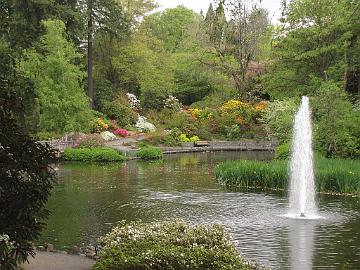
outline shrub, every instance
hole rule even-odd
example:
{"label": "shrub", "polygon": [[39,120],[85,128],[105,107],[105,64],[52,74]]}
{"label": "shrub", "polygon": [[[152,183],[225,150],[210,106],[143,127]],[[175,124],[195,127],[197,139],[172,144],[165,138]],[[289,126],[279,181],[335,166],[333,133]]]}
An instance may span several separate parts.
{"label": "shrub", "polygon": [[207,226],[203,225],[190,226],[182,221],[171,221],[173,222],[153,223],[147,224],[133,223],[129,225],[122,224],[114,229],[104,237],[100,238],[100,242],[103,248],[99,258],[93,268],[95,270],[146,269],[151,270],[172,269],[181,270],[190,269],[194,270],[213,269],[235,269],[239,270],[244,269],[259,269],[249,263],[239,254],[226,231],[222,226],[218,225]]}
{"label": "shrub", "polygon": [[138,115],[130,106],[129,102],[128,102],[126,97],[118,96],[116,99],[110,102],[106,102],[104,105],[104,111],[111,119],[116,120],[117,124],[122,127],[126,127],[124,126],[129,125],[135,124]]}
{"label": "shrub", "polygon": [[143,146],[145,147],[141,147],[139,151],[137,152],[137,156],[141,158],[146,160],[157,159],[162,159],[163,157],[163,151],[159,148],[151,146]]}
{"label": "shrub", "polygon": [[138,119],[135,126],[138,131],[143,132],[154,132],[156,129],[155,125],[147,121],[147,118],[143,116],[138,116]]}
{"label": "shrub", "polygon": [[75,143],[74,147],[85,148],[93,148],[97,147],[104,146],[105,140],[99,135],[101,134],[82,134],[75,142]]}
{"label": "shrub", "polygon": [[100,132],[107,130],[109,126],[105,121],[104,119],[100,118],[96,118],[95,121],[95,131]]}
{"label": "shrub", "polygon": [[11,117],[4,112],[6,110],[0,110],[0,269],[13,269],[15,264],[23,262],[27,259],[28,255],[33,254],[32,242],[38,238],[41,231],[45,225],[44,221],[48,214],[44,207],[56,178],[53,170],[51,169],[50,164],[57,162],[54,152],[50,148],[34,141],[27,136]]}
{"label": "shrub", "polygon": [[267,105],[265,109],[262,114],[262,118],[260,120],[263,124],[265,129],[268,134],[268,137],[279,140],[280,143],[286,142],[291,140],[292,135],[293,123],[294,116],[297,106],[294,100],[287,100],[281,101],[275,100]]}
{"label": "shrub", "polygon": [[115,130],[114,133],[116,135],[121,135],[122,137],[126,137],[127,135],[127,130],[119,128]]}
{"label": "shrub", "polygon": [[291,156],[291,144],[289,143],[284,143],[280,145],[276,148],[275,155],[275,159],[280,160],[285,160],[290,158]]}
{"label": "shrub", "polygon": [[116,150],[111,148],[103,147],[99,147],[95,148],[66,148],[61,158],[66,161],[83,161],[96,162],[94,161],[101,162],[107,162],[124,161],[125,158]]}

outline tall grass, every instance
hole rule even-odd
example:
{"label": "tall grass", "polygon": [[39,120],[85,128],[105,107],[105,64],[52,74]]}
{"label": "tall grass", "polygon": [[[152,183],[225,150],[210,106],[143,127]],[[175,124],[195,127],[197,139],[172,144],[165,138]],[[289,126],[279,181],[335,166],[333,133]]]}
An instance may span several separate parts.
{"label": "tall grass", "polygon": [[[289,176],[289,162],[285,160],[259,161],[241,160],[239,161],[226,162],[218,165],[215,169],[215,174],[216,178],[219,182],[229,186],[234,186],[244,188],[258,188],[280,190],[287,189]],[[315,162],[315,181],[318,192],[331,193],[337,193],[352,194],[360,196],[360,160],[349,160],[333,159],[317,158]]]}

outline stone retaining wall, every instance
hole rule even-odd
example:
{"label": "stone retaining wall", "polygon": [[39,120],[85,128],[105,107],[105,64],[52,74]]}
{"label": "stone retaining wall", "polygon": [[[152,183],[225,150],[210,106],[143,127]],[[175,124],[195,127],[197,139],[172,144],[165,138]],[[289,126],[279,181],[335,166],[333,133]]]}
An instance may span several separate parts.
{"label": "stone retaining wall", "polygon": [[215,151],[274,151],[278,143],[274,141],[258,141],[260,142],[249,140],[242,141],[209,141],[209,146],[196,146],[192,143],[183,143],[181,147],[161,147],[165,153],[163,154],[182,153],[192,152]]}

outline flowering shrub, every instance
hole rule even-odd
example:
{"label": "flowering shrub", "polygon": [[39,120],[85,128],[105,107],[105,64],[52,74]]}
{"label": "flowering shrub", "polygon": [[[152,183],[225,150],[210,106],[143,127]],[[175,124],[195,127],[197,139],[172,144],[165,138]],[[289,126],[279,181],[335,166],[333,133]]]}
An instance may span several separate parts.
{"label": "flowering shrub", "polygon": [[101,132],[100,134],[102,138],[106,141],[111,141],[117,139],[116,135],[114,133],[107,131],[103,131],[105,132]]}
{"label": "flowering shrub", "polygon": [[154,132],[156,129],[155,125],[147,121],[147,118],[143,116],[139,116],[137,121],[135,125],[136,129],[141,132]]}
{"label": "flowering shrub", "polygon": [[5,235],[0,235],[0,269],[16,269],[17,262],[14,256],[16,250],[14,244],[10,239],[8,235],[4,234]]}
{"label": "flowering shrub", "polygon": [[134,94],[128,93],[126,94],[131,108],[134,110],[140,110],[141,106],[140,108],[140,100],[138,99],[137,98]]}
{"label": "flowering shrub", "polygon": [[99,257],[93,269],[97,270],[114,269],[139,269],[158,270],[173,269],[182,270],[186,269],[199,270],[206,269],[210,270],[221,269],[235,269],[239,270],[246,269],[266,269],[259,266],[255,266],[246,261],[237,251],[228,234],[222,226],[218,225],[204,226],[206,225],[199,225],[191,226],[182,221],[171,221],[173,222],[153,223],[148,224],[132,223],[126,226],[124,222],[100,239],[100,243],[103,247]]}
{"label": "flowering shrub", "polygon": [[182,105],[177,98],[171,95],[166,99],[164,101],[164,108],[167,108],[174,111],[180,111],[182,106]]}
{"label": "flowering shrub", "polygon": [[263,112],[265,109],[267,105],[267,102],[263,101],[260,102],[256,104],[255,105],[255,111],[258,112]]}
{"label": "flowering shrub", "polygon": [[105,122],[102,118],[98,118],[95,120],[96,128],[95,126],[96,131],[100,132],[104,131],[108,129],[108,124],[106,123]]}
{"label": "flowering shrub", "polygon": [[119,135],[123,137],[126,137],[127,135],[127,130],[119,128],[115,130],[114,133],[115,135]]}
{"label": "flowering shrub", "polygon": [[223,113],[231,113],[239,111],[242,111],[250,108],[252,106],[248,103],[246,103],[239,100],[233,100],[235,99],[225,102],[220,108],[220,112]]}

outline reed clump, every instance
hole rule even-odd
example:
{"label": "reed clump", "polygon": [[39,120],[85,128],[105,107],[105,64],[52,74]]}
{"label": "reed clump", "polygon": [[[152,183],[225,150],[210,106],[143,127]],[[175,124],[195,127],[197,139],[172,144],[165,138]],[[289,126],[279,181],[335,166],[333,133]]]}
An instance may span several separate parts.
{"label": "reed clump", "polygon": [[[288,188],[289,172],[289,160],[257,161],[243,160],[220,163],[215,169],[215,176],[217,180],[225,185],[243,188],[253,188],[279,190],[284,190]],[[360,160],[328,159],[320,157],[315,159],[315,183],[318,192],[329,193],[335,193],[350,194],[360,196]]]}

